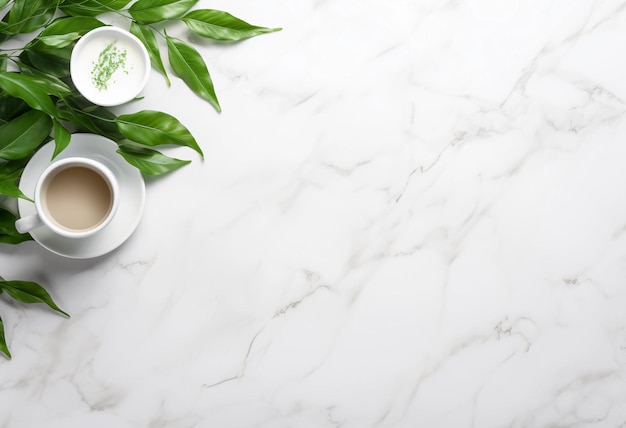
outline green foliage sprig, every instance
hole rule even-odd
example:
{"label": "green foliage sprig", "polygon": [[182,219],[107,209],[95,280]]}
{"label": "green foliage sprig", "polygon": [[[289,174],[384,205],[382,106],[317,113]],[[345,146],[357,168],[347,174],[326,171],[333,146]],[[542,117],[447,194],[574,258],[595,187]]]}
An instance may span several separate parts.
{"label": "green foliage sprig", "polygon": [[[223,11],[208,9],[191,10],[199,0],[137,0],[131,4],[131,0],[0,0],[0,91],[0,194],[4,197],[29,199],[17,186],[25,166],[33,155],[43,145],[54,139],[55,157],[67,147],[74,132],[88,132],[109,138],[118,144],[118,153],[129,163],[146,175],[161,175],[175,170],[191,162],[166,156],[158,148],[172,145],[188,147],[203,156],[202,150],[191,133],[178,119],[164,112],[147,110],[117,116],[111,109],[92,104],[79,94],[71,80],[69,63],[73,47],[85,33],[107,24],[97,18],[100,14],[114,13],[128,20],[130,30],[147,48],[152,66],[163,75],[170,86],[171,80],[161,54],[158,38],[163,40],[172,74],[179,78],[195,93],[219,112],[221,109],[207,65],[198,51],[186,41],[170,36],[166,30],[167,24],[181,22],[193,33],[201,37],[220,41],[237,42],[255,36],[281,30],[252,25]],[[0,292],[22,303],[44,303],[57,312],[69,316],[56,305],[49,294],[37,283],[25,281],[7,281],[0,277]],[[0,243],[16,244],[33,239],[30,235],[17,233],[14,226],[16,215],[0,207]],[[30,41],[20,48],[4,48],[7,42],[19,35],[32,34]],[[5,338],[4,326],[0,318],[0,353],[11,357]]]}

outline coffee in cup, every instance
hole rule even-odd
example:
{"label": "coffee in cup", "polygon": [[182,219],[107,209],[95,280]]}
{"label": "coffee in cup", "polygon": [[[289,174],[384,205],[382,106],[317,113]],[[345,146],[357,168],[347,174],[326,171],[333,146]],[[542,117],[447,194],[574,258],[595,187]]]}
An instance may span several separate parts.
{"label": "coffee in cup", "polygon": [[114,174],[103,164],[93,159],[78,157],[73,157],[57,161],[50,165],[42,174],[36,184],[34,202],[37,213],[17,220],[16,228],[21,234],[42,226],[46,226],[55,233],[62,236],[73,238],[80,238],[90,236],[103,229],[113,218],[117,209],[118,201],[118,184]]}

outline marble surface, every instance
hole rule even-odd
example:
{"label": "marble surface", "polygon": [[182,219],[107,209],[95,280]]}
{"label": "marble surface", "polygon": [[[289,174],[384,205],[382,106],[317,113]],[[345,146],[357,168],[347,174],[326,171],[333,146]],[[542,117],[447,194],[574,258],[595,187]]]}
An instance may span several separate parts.
{"label": "marble surface", "polygon": [[[204,1],[196,7],[223,9],[253,23],[285,30],[229,46],[200,42],[224,111],[220,115],[175,80],[169,90],[161,76],[153,73],[143,101],[121,110],[160,109],[178,117],[197,137],[206,159],[180,147],[168,153],[194,162],[163,179],[147,180],[147,205],[139,228],[123,246],[107,256],[85,261],[63,259],[32,243],[0,248],[0,272],[5,278],[39,280],[72,318],[67,320],[43,308],[0,302],[13,360],[0,359],[0,427],[343,427],[617,427],[626,425],[626,193],[626,5],[623,1],[437,0],[274,0]],[[183,27],[174,27],[171,34],[188,37]]]}

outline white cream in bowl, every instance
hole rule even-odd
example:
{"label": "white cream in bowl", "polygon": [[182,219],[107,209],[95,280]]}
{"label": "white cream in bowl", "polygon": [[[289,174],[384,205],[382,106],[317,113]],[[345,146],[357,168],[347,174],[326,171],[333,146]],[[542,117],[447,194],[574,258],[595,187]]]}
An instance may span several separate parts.
{"label": "white cream in bowl", "polygon": [[70,66],[71,78],[78,91],[89,101],[102,106],[109,106],[120,105],[133,99],[142,91],[146,84],[150,73],[150,62],[147,50],[138,38],[126,31],[115,27],[108,26],[95,29],[84,35],[77,43],[72,52]]}

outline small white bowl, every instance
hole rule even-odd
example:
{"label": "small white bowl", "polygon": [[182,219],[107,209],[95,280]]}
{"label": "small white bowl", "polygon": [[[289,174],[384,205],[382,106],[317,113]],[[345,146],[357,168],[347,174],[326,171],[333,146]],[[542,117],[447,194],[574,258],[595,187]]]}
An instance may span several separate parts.
{"label": "small white bowl", "polygon": [[136,37],[127,31],[111,26],[107,26],[94,29],[83,36],[76,44],[72,52],[70,63],[70,70],[72,81],[80,93],[88,100],[95,104],[103,106],[114,106],[126,103],[136,97],[144,88],[149,78],[151,67],[148,53],[142,42]]}

